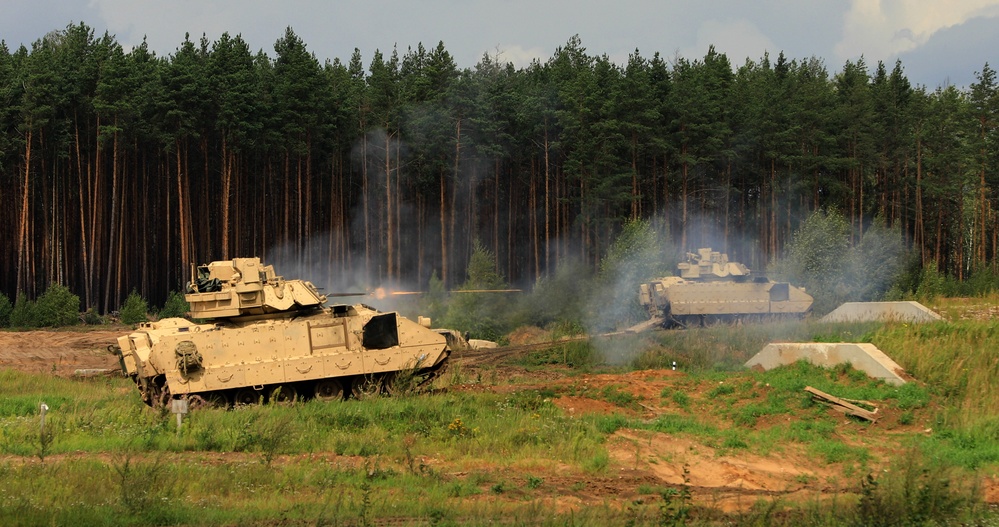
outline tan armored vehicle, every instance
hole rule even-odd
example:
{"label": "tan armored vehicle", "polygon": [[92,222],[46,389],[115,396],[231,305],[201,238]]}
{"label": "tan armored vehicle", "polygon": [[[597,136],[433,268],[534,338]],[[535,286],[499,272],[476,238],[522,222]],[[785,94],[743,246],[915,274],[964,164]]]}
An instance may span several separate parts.
{"label": "tan armored vehicle", "polygon": [[653,320],[660,320],[665,327],[684,327],[691,324],[698,325],[719,321],[736,321],[753,318],[764,319],[770,317],[803,317],[811,308],[814,299],[802,289],[785,282],[774,282],[763,276],[754,276],[744,264],[729,261],[726,254],[713,251],[709,248],[701,248],[695,253],[688,253],[686,261],[678,263],[679,276],[660,278],[640,286],[640,302],[648,311]]}
{"label": "tan armored vehicle", "polygon": [[257,258],[237,258],[201,266],[193,277],[185,297],[191,306],[190,317],[207,321],[199,324],[178,317],[142,324],[135,332],[119,338],[112,351],[118,353],[123,371],[136,382],[145,402],[151,405],[167,404],[170,399],[185,398],[192,404],[249,404],[265,401],[285,401],[311,397],[326,400],[342,399],[346,396],[390,390],[398,375],[415,375],[426,381],[443,371],[450,352],[443,336],[429,329],[430,321],[420,316],[421,325],[393,312],[383,313],[362,304],[325,306],[326,298],[308,281],[283,279]]}

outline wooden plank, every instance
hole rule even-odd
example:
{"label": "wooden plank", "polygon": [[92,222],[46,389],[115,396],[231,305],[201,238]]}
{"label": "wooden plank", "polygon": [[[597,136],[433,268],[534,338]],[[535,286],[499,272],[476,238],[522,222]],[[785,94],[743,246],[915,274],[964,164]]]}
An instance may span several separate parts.
{"label": "wooden plank", "polygon": [[836,410],[874,422],[878,419],[877,413],[877,409],[870,411],[860,407],[845,400],[834,396],[809,386],[804,389],[813,395],[813,398],[817,399],[821,402],[831,405]]}

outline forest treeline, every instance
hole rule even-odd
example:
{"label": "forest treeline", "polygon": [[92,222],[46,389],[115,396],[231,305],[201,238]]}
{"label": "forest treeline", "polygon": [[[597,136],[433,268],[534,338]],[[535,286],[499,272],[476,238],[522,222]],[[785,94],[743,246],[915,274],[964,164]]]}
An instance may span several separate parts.
{"label": "forest treeline", "polygon": [[253,50],[238,36],[183,41],[170,56],[159,57],[144,44],[127,51],[114,38],[80,23],[49,33],[28,48],[0,46],[0,235],[0,292],[36,298],[52,283],[65,284],[88,307],[108,313],[134,289],[158,305],[187,282],[187,264],[254,254],[269,263],[290,260],[320,285],[373,287],[385,283],[425,286],[435,274],[447,288],[461,283],[475,246],[493,253],[497,271],[508,283],[533,283],[569,260],[595,269],[626,221],[648,219],[680,248],[715,247],[758,269],[775,260],[811,211],[835,208],[849,221],[856,243],[875,218],[900,232],[924,265],[961,280],[980,270],[996,271],[999,249],[996,207],[999,95],[994,71],[986,63],[969,88],[912,86],[902,66],[849,61],[832,73],[820,58],[763,57],[737,64],[711,47],[701,59],[632,53],[625,65],[589,53],[574,36],[549,59],[519,68],[487,54],[473,68],[459,68],[444,46],[411,48],[320,62],[290,27],[275,43],[273,54]]}

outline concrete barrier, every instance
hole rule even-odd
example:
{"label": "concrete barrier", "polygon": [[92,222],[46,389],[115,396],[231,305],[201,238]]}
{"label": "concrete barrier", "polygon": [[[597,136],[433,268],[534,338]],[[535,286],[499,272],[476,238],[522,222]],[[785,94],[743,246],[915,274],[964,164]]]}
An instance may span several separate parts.
{"label": "concrete barrier", "polygon": [[941,316],[918,302],[912,301],[902,301],[898,302],[849,302],[843,304],[822,318],[820,322],[857,322],[872,321],[927,322],[943,320]]}
{"label": "concrete barrier", "polygon": [[906,382],[903,369],[874,345],[869,343],[770,343],[744,365],[751,368],[758,367],[767,370],[805,360],[813,364],[824,367],[832,367],[848,362],[853,368],[866,372],[870,377],[881,379],[890,384],[901,385]]}

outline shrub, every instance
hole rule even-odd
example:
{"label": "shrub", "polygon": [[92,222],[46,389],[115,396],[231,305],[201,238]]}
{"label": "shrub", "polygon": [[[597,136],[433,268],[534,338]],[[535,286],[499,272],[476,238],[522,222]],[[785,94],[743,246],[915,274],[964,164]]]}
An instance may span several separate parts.
{"label": "shrub", "polygon": [[920,277],[915,293],[917,297],[925,301],[930,300],[945,294],[947,286],[947,280],[946,276],[938,271],[935,266],[931,265],[924,268]]}
{"label": "shrub", "polygon": [[35,324],[35,303],[27,299],[23,293],[16,296],[16,300],[10,315],[9,323],[11,327],[33,327]]}
{"label": "shrub", "polygon": [[159,313],[159,319],[179,317],[185,317],[190,310],[190,306],[182,293],[175,291],[169,293],[169,295],[163,307]]}
{"label": "shrub", "polygon": [[38,298],[33,307],[33,324],[27,324],[42,327],[57,327],[77,324],[79,319],[80,300],[78,296],[72,294],[66,286],[54,283]]}
{"label": "shrub", "polygon": [[638,301],[639,284],[653,278],[668,275],[670,263],[680,260],[673,250],[668,235],[663,235],[647,220],[633,220],[625,224],[601,261],[599,274],[594,286],[595,295],[591,297],[589,328],[608,331],[621,324],[630,324],[637,320],[643,320],[648,317]]}
{"label": "shrub", "polygon": [[84,324],[91,325],[100,325],[105,323],[105,319],[92,307],[90,307],[83,313],[82,318]]}
{"label": "shrub", "polygon": [[147,320],[148,304],[134,289],[126,299],[120,310],[120,318],[123,324],[127,324],[134,325]]}
{"label": "shrub", "polygon": [[[508,299],[489,293],[469,293],[453,295],[443,320],[444,327],[450,327],[469,332],[473,337],[491,340],[497,340],[512,329],[507,315],[510,311]],[[496,271],[495,255],[476,240],[467,269],[467,279],[457,290],[463,291],[506,289],[507,285]]]}
{"label": "shrub", "polygon": [[905,294],[902,290],[911,277],[907,272],[913,260],[913,255],[907,251],[900,229],[887,227],[883,219],[877,217],[863,234],[859,242],[851,247],[851,224],[836,210],[814,212],[799,228],[786,248],[784,257],[770,269],[777,275],[807,289],[815,299],[813,309],[816,314],[825,314],[845,301],[872,301],[887,297],[897,298]]}
{"label": "shrub", "polygon": [[10,325],[11,314],[13,310],[13,306],[7,296],[1,293],[0,294],[0,327],[9,327]]}

